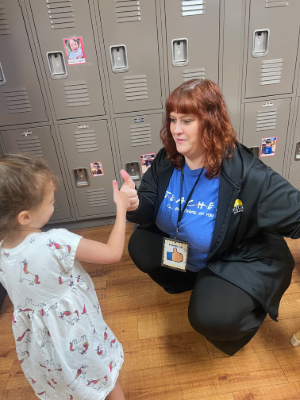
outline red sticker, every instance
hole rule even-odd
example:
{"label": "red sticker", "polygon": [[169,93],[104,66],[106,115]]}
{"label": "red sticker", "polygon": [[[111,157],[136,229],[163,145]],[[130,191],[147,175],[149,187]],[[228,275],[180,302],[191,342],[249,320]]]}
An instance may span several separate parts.
{"label": "red sticker", "polygon": [[84,50],[82,37],[75,37],[71,38],[67,38],[63,39],[66,56],[68,61],[68,65],[71,65],[82,64],[86,63],[85,54]]}
{"label": "red sticker", "polygon": [[94,162],[90,163],[90,167],[91,171],[93,177],[97,177],[105,175],[104,174],[101,160],[96,162]]}
{"label": "red sticker", "polygon": [[144,154],[140,155],[140,162],[142,174],[146,174],[144,173],[150,168],[153,161],[156,155],[155,153],[146,153],[148,154]]}
{"label": "red sticker", "polygon": [[261,143],[261,148],[260,157],[275,156],[276,151],[277,137],[270,137],[266,138],[262,138]]}

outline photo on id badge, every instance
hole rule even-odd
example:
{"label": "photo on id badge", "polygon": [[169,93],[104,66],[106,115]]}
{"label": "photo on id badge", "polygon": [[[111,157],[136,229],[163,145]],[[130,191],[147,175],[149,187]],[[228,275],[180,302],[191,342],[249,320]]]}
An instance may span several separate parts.
{"label": "photo on id badge", "polygon": [[188,249],[188,242],[176,241],[168,238],[164,238],[163,247],[162,260],[161,265],[170,268],[185,272],[186,268]]}

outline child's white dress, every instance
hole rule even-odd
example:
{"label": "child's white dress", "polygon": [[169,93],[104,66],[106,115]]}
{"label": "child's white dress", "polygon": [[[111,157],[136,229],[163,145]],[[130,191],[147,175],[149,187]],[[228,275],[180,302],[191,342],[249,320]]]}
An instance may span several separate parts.
{"label": "child's white dress", "polygon": [[0,247],[0,281],[6,289],[14,305],[13,321],[12,326],[16,344],[17,353],[22,369],[39,399],[46,400],[103,400],[114,387],[124,358],[122,346],[118,341],[103,319],[93,283],[89,275],[75,258],[75,253],[81,237],[63,229],[53,229],[45,233],[31,233],[17,248],[6,250]]}

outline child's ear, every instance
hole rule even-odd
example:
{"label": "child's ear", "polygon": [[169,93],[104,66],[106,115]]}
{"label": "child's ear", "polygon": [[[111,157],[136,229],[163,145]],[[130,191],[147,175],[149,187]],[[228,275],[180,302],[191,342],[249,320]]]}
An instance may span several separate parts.
{"label": "child's ear", "polygon": [[21,226],[25,226],[29,224],[31,221],[30,215],[28,211],[23,211],[19,213],[18,217],[18,221]]}

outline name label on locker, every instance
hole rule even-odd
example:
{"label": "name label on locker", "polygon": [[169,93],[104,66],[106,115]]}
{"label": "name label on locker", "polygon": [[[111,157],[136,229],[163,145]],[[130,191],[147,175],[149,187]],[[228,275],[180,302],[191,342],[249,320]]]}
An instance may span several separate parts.
{"label": "name label on locker", "polygon": [[134,123],[140,123],[144,122],[144,118],[136,118],[135,120],[134,118]]}
{"label": "name label on locker", "polygon": [[78,129],[88,129],[89,127],[89,125],[85,124],[80,124],[79,126],[78,124]]}
{"label": "name label on locker", "polygon": [[273,107],[273,103],[269,102],[264,104],[263,103],[263,107]]}

